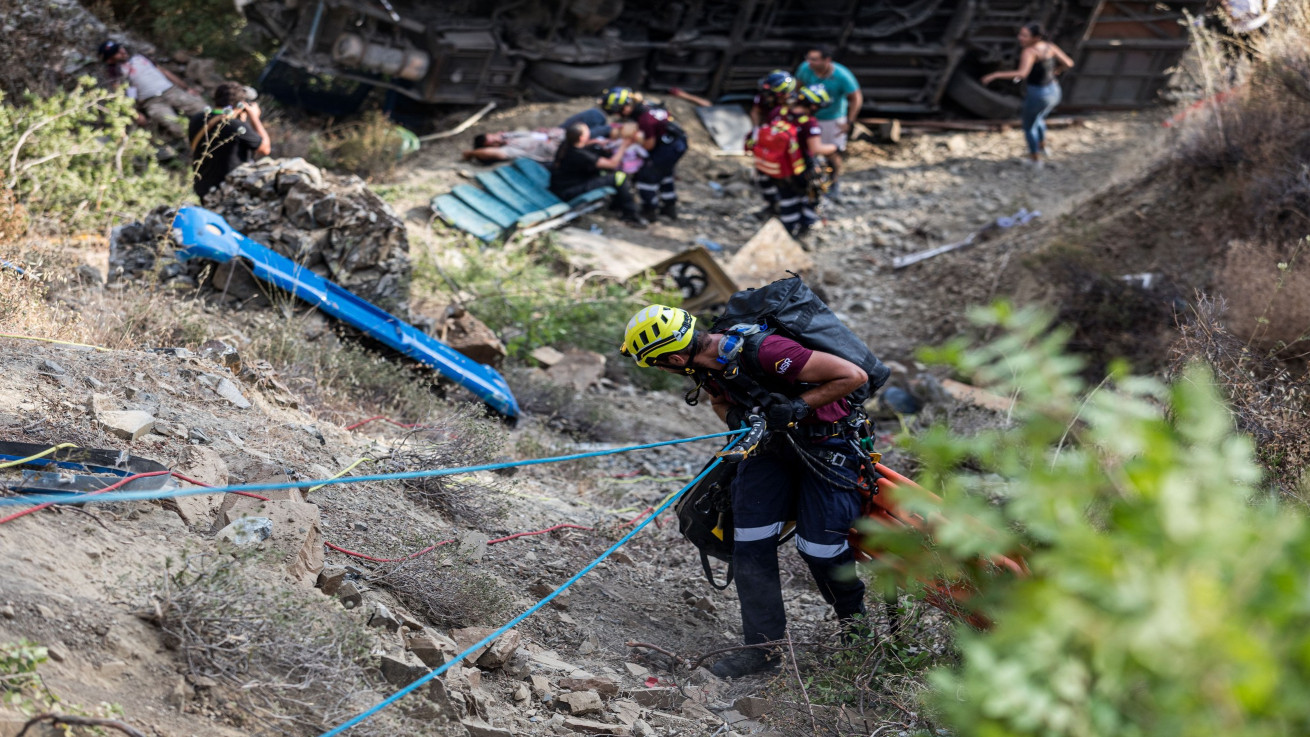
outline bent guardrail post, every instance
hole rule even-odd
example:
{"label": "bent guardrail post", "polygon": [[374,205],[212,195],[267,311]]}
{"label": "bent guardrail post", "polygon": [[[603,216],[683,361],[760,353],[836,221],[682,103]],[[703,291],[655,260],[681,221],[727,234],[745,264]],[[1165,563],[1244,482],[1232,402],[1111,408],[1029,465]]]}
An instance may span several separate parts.
{"label": "bent guardrail post", "polygon": [[476,362],[404,321],[236,231],[220,216],[203,208],[188,206],[179,209],[173,223],[174,238],[181,247],[176,253],[180,260],[200,258],[222,263],[237,258],[246,259],[255,277],[317,307],[326,314],[360,330],[370,337],[427,366],[475,394],[494,410],[510,418],[517,418],[521,410],[503,376],[493,368]]}

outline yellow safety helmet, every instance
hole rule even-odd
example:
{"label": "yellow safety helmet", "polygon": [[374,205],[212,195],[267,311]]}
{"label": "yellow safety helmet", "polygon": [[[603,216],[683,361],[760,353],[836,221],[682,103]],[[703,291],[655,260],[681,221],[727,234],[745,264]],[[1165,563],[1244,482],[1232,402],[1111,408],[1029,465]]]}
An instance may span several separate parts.
{"label": "yellow safety helmet", "polygon": [[623,107],[633,101],[633,92],[630,88],[624,87],[616,87],[603,90],[599,102],[602,109],[607,112],[612,113],[617,113],[621,111]]}
{"label": "yellow safety helmet", "polygon": [[652,358],[686,349],[693,341],[696,319],[685,310],[657,304],[652,304],[637,312],[627,324],[623,344],[619,350],[622,355],[631,356],[640,367],[650,367]]}

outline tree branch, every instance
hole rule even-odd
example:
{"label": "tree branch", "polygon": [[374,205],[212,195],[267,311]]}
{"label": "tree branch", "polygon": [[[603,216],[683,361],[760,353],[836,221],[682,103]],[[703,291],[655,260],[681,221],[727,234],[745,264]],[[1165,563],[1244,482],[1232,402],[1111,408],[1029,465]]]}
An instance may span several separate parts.
{"label": "tree branch", "polygon": [[70,715],[62,715],[51,713],[46,713],[34,717],[26,722],[16,737],[24,737],[32,726],[44,721],[49,721],[53,724],[62,724],[74,726],[106,727],[116,729],[132,737],[146,737],[146,735],[122,721]]}

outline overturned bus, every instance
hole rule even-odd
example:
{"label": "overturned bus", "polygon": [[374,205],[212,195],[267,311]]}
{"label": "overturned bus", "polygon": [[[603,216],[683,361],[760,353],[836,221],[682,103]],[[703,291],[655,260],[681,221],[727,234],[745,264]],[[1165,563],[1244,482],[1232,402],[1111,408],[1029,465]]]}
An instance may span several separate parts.
{"label": "overturned bus", "polygon": [[1076,61],[1076,68],[1063,78],[1065,110],[1128,109],[1152,104],[1188,44],[1187,16],[1203,14],[1207,0],[724,0],[672,0],[655,3],[600,0],[240,0],[245,15],[281,41],[280,62],[315,73],[380,86],[425,103],[470,103],[527,98],[548,101],[594,94],[608,85],[624,84],[659,93],[675,87],[710,98],[752,93],[757,80],[773,68],[795,68],[810,43],[832,46],[837,60],[850,67],[863,85],[866,114],[932,115],[951,103],[983,118],[1015,115],[1019,104],[1019,86],[986,88],[977,79],[988,72],[1017,64],[1016,30],[1025,22],[1041,21]]}

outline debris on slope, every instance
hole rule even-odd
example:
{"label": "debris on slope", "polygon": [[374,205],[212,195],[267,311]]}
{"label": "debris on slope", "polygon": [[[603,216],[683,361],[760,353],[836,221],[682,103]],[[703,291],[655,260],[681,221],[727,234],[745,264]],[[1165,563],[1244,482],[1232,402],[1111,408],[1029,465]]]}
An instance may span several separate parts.
{"label": "debris on slope", "polygon": [[[365,186],[359,177],[332,175],[299,159],[264,159],[235,169],[224,183],[206,196],[205,207],[223,216],[234,229],[401,318],[409,320],[410,259],[404,224],[390,207]],[[263,293],[251,280],[239,278],[225,265],[214,271],[208,263],[180,264],[172,256],[174,245],[169,237],[174,209],[159,206],[142,220],[115,228],[111,242],[110,279],[136,278],[156,271],[161,284],[182,287],[194,286],[205,268],[213,270],[211,283],[230,297],[242,300]]]}
{"label": "debris on slope", "polygon": [[289,159],[267,159],[243,165],[229,174],[224,183],[206,196],[203,205],[223,216],[234,229],[396,315],[407,317],[411,268],[406,228],[395,212],[356,176],[340,176],[325,172],[299,158]]}

